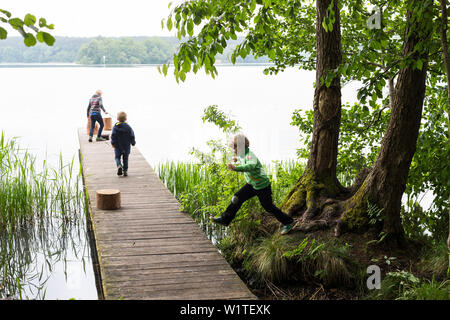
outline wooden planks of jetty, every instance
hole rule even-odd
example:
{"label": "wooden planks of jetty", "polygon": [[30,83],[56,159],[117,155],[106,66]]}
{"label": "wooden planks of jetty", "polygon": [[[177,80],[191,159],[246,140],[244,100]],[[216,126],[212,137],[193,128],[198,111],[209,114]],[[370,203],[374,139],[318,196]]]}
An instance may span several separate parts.
{"label": "wooden planks of jetty", "polygon": [[[109,141],[89,143],[85,128],[80,128],[78,132],[84,184],[89,200],[90,216],[94,235],[100,273],[102,291],[104,299],[162,299],[166,300],[173,299],[193,300],[210,299],[256,299],[202,231],[189,215],[181,212],[179,203],[161,181],[137,148],[133,147],[130,155],[128,177],[117,176],[113,150]],[[117,210],[97,210],[95,194],[98,189],[119,189],[121,193],[121,208]]]}

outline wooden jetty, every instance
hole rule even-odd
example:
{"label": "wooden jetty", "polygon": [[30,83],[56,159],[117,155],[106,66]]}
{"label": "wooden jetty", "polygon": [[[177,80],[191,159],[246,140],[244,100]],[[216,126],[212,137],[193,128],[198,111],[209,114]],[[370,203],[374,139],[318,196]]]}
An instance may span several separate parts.
{"label": "wooden jetty", "polygon": [[[179,203],[160,180],[154,171],[136,147],[132,147],[128,177],[117,176],[113,150],[109,141],[97,142],[89,143],[85,128],[80,128],[78,132],[84,184],[89,200],[89,208],[98,260],[101,286],[104,299],[164,300],[241,299],[256,299],[200,228],[188,214],[181,212]],[[96,191],[100,189],[119,189],[121,194],[121,208],[117,210],[100,210],[96,208]]]}

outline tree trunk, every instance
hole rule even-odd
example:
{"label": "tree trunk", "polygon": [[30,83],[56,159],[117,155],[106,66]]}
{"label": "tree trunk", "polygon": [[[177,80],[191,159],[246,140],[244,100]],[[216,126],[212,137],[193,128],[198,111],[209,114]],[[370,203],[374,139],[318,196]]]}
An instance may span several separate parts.
{"label": "tree trunk", "polygon": [[[430,33],[426,23],[431,23],[431,16],[429,12],[430,5],[417,21],[412,12],[408,11],[407,16],[408,26],[406,30],[402,56],[406,57],[410,55],[413,60],[421,59],[424,63],[421,69],[416,69],[414,62],[400,69],[395,89],[394,99],[391,105],[391,114],[387,130],[383,138],[380,151],[373,167],[363,184],[352,198],[345,202],[342,220],[347,228],[356,229],[368,224],[367,202],[368,202],[383,210],[384,220],[382,224],[383,231],[392,239],[403,240],[403,230],[400,217],[401,201],[406,185],[410,164],[416,149],[416,144],[419,131],[425,92],[425,85],[428,53],[426,48]],[[412,10],[416,10],[425,2],[417,0],[413,0]],[[424,43],[423,50],[413,51],[420,42]]]}
{"label": "tree trunk", "polygon": [[340,76],[334,78],[329,87],[326,86],[325,81],[328,73],[339,66],[342,60],[339,12],[337,0],[334,2],[335,22],[331,31],[325,31],[322,25],[322,22],[330,5],[331,0],[316,0],[317,9],[316,28],[316,48],[317,52],[316,69],[316,83],[314,99],[314,123],[311,148],[307,166],[311,170],[320,177],[332,179],[336,179],[337,153],[341,111],[341,95]]}
{"label": "tree trunk", "polygon": [[[440,32],[442,49],[444,64],[446,75],[447,80],[448,108],[447,112],[448,114],[448,133],[449,145],[450,143],[450,63],[448,47],[447,38],[447,31],[448,27],[447,23],[448,19],[447,12],[447,0],[441,0],[441,27]],[[450,251],[450,195],[448,201],[449,205],[449,233],[447,243]]]}
{"label": "tree trunk", "polygon": [[339,66],[342,58],[340,21],[339,14],[338,1],[333,1],[333,7],[335,19],[332,30],[326,31],[323,27],[322,22],[329,12],[329,7],[333,0],[316,0],[316,49],[317,53],[316,66],[316,79],[314,101],[314,119],[312,139],[310,154],[305,171],[297,184],[288,195],[282,206],[283,210],[290,214],[297,214],[306,208],[306,212],[302,214],[304,218],[311,218],[317,213],[318,207],[317,200],[319,196],[335,196],[343,189],[336,177],[338,143],[341,112],[341,95],[340,76],[336,76],[327,88],[325,80],[328,74]]}

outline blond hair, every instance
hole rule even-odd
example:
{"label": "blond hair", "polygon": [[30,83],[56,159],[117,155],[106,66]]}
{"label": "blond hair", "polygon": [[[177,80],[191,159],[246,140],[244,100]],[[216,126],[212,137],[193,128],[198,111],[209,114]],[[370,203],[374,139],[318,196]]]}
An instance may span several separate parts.
{"label": "blond hair", "polygon": [[249,148],[249,142],[248,138],[243,134],[239,133],[232,137],[228,145],[230,146],[228,147],[238,150],[246,150],[242,147]]}
{"label": "blond hair", "polygon": [[102,95],[102,90],[98,89],[97,91],[96,89],[96,94],[101,95]]}
{"label": "blond hair", "polygon": [[127,114],[125,112],[121,111],[122,112],[118,112],[117,116],[117,120],[120,122],[125,122],[127,119]]}

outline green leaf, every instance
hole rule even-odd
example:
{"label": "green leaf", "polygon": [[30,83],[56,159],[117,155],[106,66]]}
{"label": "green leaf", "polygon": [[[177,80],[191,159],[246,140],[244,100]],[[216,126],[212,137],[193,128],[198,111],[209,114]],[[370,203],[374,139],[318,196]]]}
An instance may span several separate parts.
{"label": "green leaf", "polygon": [[193,19],[189,19],[187,23],[187,29],[189,36],[192,36],[193,34],[193,28],[194,24],[192,20]]}
{"label": "green leaf", "polygon": [[11,13],[8,11],[1,9],[0,10],[1,14],[2,13],[9,18],[11,17]]}
{"label": "green leaf", "polygon": [[55,40],[55,38],[50,34],[46,32],[42,32],[44,41],[47,45],[52,46],[54,44]]}
{"label": "green leaf", "polygon": [[0,27],[0,39],[4,40],[5,39],[7,38],[7,32],[4,28]]}
{"label": "green leaf", "polygon": [[420,59],[416,61],[416,65],[417,69],[422,70],[423,66],[423,61]]}
{"label": "green leaf", "polygon": [[47,26],[47,23],[45,18],[40,18],[39,21],[39,27],[40,27],[42,28]]}
{"label": "green leaf", "polygon": [[167,21],[167,27],[170,32],[172,28],[172,26],[173,26],[171,17],[169,17]]}
{"label": "green leaf", "polygon": [[275,60],[276,56],[276,52],[275,49],[270,49],[268,55],[269,57],[272,61]]}
{"label": "green leaf", "polygon": [[9,19],[9,21],[8,21],[11,26],[16,29],[19,28],[23,27],[23,23],[24,24],[22,20],[18,18],[11,18],[13,19]]}
{"label": "green leaf", "polygon": [[270,0],[263,0],[263,4],[265,8],[266,6],[266,8],[270,6],[272,1]]}
{"label": "green leaf", "polygon": [[42,43],[43,41],[44,43],[44,39],[43,32],[39,31],[36,35],[37,40]]}
{"label": "green leaf", "polygon": [[322,22],[322,26],[327,33],[328,31],[328,22],[327,24],[328,18],[325,17],[323,21]]}
{"label": "green leaf", "polygon": [[30,14],[27,14],[24,19],[24,21],[25,25],[29,26],[33,26],[36,22],[36,17]]}
{"label": "green leaf", "polygon": [[167,64],[163,64],[162,71],[165,77],[167,75],[167,71],[168,69]]}
{"label": "green leaf", "polygon": [[234,52],[231,56],[231,61],[234,65],[236,62],[236,55]]}
{"label": "green leaf", "polygon": [[179,77],[180,75],[180,79],[183,81],[181,82],[184,82],[186,78],[186,74],[184,72],[180,72]]}
{"label": "green leaf", "polygon": [[189,58],[187,57],[186,57],[183,63],[182,68],[183,72],[185,73],[190,71],[191,67],[191,62]]}
{"label": "green leaf", "polygon": [[33,34],[29,33],[26,33],[24,38],[24,42],[26,46],[31,47],[29,46],[34,46],[36,43],[36,39]]}

